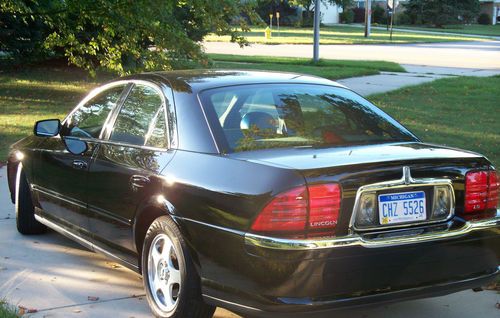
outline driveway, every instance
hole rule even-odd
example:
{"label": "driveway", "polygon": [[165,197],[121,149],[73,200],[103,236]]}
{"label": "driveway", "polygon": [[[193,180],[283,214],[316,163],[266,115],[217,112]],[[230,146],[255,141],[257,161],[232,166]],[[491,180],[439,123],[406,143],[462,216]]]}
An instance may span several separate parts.
{"label": "driveway", "polygon": [[[467,42],[430,43],[391,45],[320,45],[320,57],[326,59],[363,60],[379,60],[390,61],[402,64],[447,67],[479,69],[495,69],[500,70],[500,41],[473,41]],[[312,57],[313,45],[290,45],[286,44],[276,45],[254,44],[248,47],[240,48],[236,43],[214,42],[205,42],[204,45],[207,53],[250,55],[301,57]]]}
{"label": "driveway", "polygon": [[[38,310],[29,317],[90,317],[94,318],[123,317],[151,317],[144,295],[141,276],[115,263],[109,261],[101,255],[93,253],[64,237],[52,231],[46,234],[37,236],[22,236],[16,231],[14,207],[10,202],[6,180],[6,168],[0,168],[0,299],[4,298],[12,304]],[[434,318],[498,317],[499,311],[494,305],[500,300],[500,295],[491,291],[477,292],[466,291],[443,297],[405,302],[386,306],[374,307],[338,312],[336,318],[414,318],[421,317]],[[225,310],[217,309],[215,317],[220,318],[240,317]]]}

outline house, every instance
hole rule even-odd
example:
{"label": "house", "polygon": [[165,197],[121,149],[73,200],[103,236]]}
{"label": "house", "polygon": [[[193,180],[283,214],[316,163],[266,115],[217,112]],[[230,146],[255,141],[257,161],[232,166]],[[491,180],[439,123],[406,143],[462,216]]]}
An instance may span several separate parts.
{"label": "house", "polygon": [[342,8],[336,5],[328,4],[321,2],[320,6],[321,14],[321,22],[326,25],[336,24],[340,23],[340,18],[339,13],[343,12]]}
{"label": "house", "polygon": [[481,13],[485,13],[489,15],[490,16],[492,21],[490,22],[494,25],[495,25],[499,22],[498,20],[500,17],[500,0],[480,0],[481,8]]}

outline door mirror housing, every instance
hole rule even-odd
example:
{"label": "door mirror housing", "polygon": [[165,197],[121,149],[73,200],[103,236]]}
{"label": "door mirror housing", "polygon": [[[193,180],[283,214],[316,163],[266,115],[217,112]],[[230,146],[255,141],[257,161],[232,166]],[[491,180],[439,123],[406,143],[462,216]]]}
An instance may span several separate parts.
{"label": "door mirror housing", "polygon": [[36,122],[34,128],[34,132],[35,136],[44,137],[53,137],[59,134],[59,133],[61,129],[61,123],[59,119],[49,119],[47,120],[41,120]]}
{"label": "door mirror housing", "polygon": [[64,137],[63,139],[66,149],[71,153],[76,155],[80,155],[84,153],[88,150],[88,145],[86,142],[74,137]]}

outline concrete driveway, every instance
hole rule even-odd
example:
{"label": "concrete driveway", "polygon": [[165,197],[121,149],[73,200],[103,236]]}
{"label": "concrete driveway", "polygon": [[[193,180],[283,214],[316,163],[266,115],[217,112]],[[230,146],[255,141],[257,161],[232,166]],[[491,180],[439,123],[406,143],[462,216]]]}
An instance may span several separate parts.
{"label": "concrete driveway", "polygon": [[[469,42],[427,43],[393,45],[389,44],[379,45],[320,45],[320,57],[326,59],[363,60],[379,60],[395,62],[401,64],[480,69],[495,69],[500,70],[500,41],[473,41]],[[210,42],[205,42],[204,45],[207,53],[214,53],[247,55],[302,57],[311,58],[313,50],[312,45],[302,45],[284,44],[276,45],[254,44],[248,47],[240,48],[236,43]]]}
{"label": "concrete driveway", "polygon": [[[52,231],[46,234],[37,236],[22,236],[16,231],[14,208],[10,201],[6,180],[6,168],[0,168],[0,299],[4,298],[13,305],[34,309],[38,312],[27,315],[31,317],[91,317],[95,318],[122,317],[151,317],[145,298],[140,276],[129,270],[108,260],[102,256],[91,252],[66,238]],[[335,318],[414,318],[418,317],[439,318],[498,317],[500,311],[494,306],[500,299],[500,295],[491,291],[478,292],[465,291],[460,293],[438,298],[404,302],[388,306],[367,308],[338,312]],[[218,309],[214,317],[221,318],[239,317],[225,310]]]}

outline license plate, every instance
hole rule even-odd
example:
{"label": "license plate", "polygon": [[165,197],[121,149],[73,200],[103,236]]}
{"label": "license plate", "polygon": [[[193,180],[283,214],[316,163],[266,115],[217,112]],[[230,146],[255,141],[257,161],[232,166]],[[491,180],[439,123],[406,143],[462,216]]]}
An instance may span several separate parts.
{"label": "license plate", "polygon": [[421,221],[426,220],[426,200],[424,191],[413,192],[395,193],[379,195],[378,197],[379,217],[380,224],[385,225]]}

